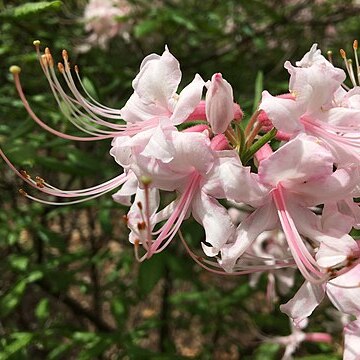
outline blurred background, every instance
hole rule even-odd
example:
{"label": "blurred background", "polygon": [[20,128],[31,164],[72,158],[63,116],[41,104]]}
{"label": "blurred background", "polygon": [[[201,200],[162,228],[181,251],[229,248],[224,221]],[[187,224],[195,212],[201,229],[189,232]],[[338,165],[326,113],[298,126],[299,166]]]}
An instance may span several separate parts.
{"label": "blurred background", "polygon": [[[278,310],[278,305],[286,301],[291,293],[270,306],[266,298],[267,279],[263,275],[255,288],[250,286],[248,277],[222,277],[208,273],[192,261],[177,238],[165,252],[139,265],[135,260],[122,219],[127,210],[113,201],[110,194],[89,202],[74,206],[54,207],[29,201],[17,192],[24,184],[0,161],[0,359],[178,359],[187,358],[210,359],[280,359],[285,349],[274,337],[290,335],[291,331],[287,317]],[[311,0],[159,0],[75,1],[0,1],[0,146],[19,169],[24,169],[32,175],[39,175],[60,188],[73,189],[96,185],[119,174],[121,170],[109,155],[110,141],[78,143],[57,138],[41,129],[30,119],[18,97],[8,67],[14,64],[21,66],[24,90],[35,112],[53,127],[72,134],[79,134],[61,115],[37,60],[32,41],[40,39],[42,48],[49,46],[56,62],[61,60],[61,49],[69,50],[71,64],[78,64],[85,87],[94,98],[111,107],[121,108],[132,93],[131,82],[137,73],[142,59],[150,53],[162,53],[166,43],[181,65],[184,87],[197,72],[206,80],[219,71],[233,86],[235,98],[249,117],[256,105],[263,87],[275,95],[287,91],[289,74],[282,68],[285,60],[298,61],[315,41],[324,52],[332,49],[335,64],[341,66],[340,47],[351,52],[353,40],[360,34],[360,5],[359,1]],[[332,344],[304,343],[296,352],[295,359],[341,359],[342,349],[341,327],[337,328],[325,302],[316,312],[309,325],[309,331],[331,331],[335,336]],[[188,220],[182,227],[188,241],[196,250],[203,236],[202,228]],[[302,282],[300,278],[292,291]]]}

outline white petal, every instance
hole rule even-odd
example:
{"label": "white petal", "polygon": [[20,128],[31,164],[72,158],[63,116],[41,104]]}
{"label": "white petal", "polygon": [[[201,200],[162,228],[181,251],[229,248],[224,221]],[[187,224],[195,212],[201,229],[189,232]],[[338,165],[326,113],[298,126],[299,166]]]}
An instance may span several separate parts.
{"label": "white petal", "polygon": [[201,191],[193,200],[192,205],[192,213],[195,220],[201,224],[204,228],[206,236],[205,242],[211,245],[210,246],[202,243],[203,250],[207,256],[213,256],[217,255],[222,246],[228,241],[231,241],[235,234],[235,228],[226,209],[220,205],[218,201]]}
{"label": "white petal", "polygon": [[343,360],[358,360],[360,357],[360,320],[357,320],[352,322],[345,326],[344,331],[344,349]]}
{"label": "white petal", "polygon": [[234,243],[226,244],[221,250],[221,257],[220,264],[226,271],[231,272],[233,269],[237,261],[246,250],[250,247],[253,242],[263,231],[272,230],[276,228],[278,224],[278,219],[275,207],[272,202],[269,202],[256,210],[241,223],[238,228],[236,237]]}
{"label": "white petal", "polygon": [[143,60],[139,73],[133,81],[133,88],[140,98],[145,104],[152,104],[159,105],[165,108],[169,108],[169,103],[176,93],[179,84],[181,79],[181,74],[179,62],[177,60],[166,48],[164,52],[160,57],[154,54],[150,55]]}
{"label": "white petal", "polygon": [[280,310],[292,318],[296,326],[302,321],[307,318],[320,303],[323,299],[325,294],[324,286],[311,284],[311,283],[306,281],[300,288],[292,299],[287,302],[286,304],[280,305]]}
{"label": "white petal", "polygon": [[173,125],[177,125],[182,123],[188,118],[190,114],[192,114],[198,104],[200,103],[202,95],[203,88],[205,83],[204,82],[200,75],[196,74],[192,82],[184,88],[180,94],[173,111],[173,113],[170,119]]}

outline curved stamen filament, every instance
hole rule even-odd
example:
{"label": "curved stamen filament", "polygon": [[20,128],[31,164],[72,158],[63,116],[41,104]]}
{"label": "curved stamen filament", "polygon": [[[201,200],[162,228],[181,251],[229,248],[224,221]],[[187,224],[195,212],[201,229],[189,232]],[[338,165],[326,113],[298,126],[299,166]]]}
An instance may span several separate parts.
{"label": "curved stamen filament", "polygon": [[278,185],[278,187],[273,190],[273,197],[278,213],[279,218],[288,243],[291,252],[300,271],[305,278],[312,283],[317,284],[322,283],[328,279],[328,275],[322,273],[320,268],[313,257],[309,252],[301,238],[291,217],[287,210],[286,203],[284,197],[282,185]]}
{"label": "curved stamen filament", "polygon": [[[245,270],[237,268],[237,270],[232,272],[225,272],[217,262],[208,260],[198,256],[191,250],[179,229],[178,233],[181,240],[186,250],[192,259],[199,265],[206,270],[210,272],[214,273],[218,275],[232,276],[236,276],[250,274],[258,272],[262,272],[268,270],[274,270],[293,266],[293,263],[285,263],[281,265],[270,265],[262,267],[257,266],[251,267]],[[214,268],[211,267],[216,267]]]}

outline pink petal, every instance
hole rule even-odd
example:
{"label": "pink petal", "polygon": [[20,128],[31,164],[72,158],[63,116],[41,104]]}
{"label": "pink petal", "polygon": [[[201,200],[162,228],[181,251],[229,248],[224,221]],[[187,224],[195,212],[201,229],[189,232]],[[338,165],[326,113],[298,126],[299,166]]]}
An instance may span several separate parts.
{"label": "pink petal", "polygon": [[228,272],[232,271],[237,261],[246,250],[250,247],[253,242],[263,231],[272,230],[276,228],[278,224],[278,220],[275,207],[272,202],[269,202],[256,210],[241,223],[238,228],[236,237],[234,242],[225,245],[221,250],[221,259],[219,262],[222,267]]}
{"label": "pink petal", "polygon": [[196,221],[204,227],[206,237],[205,240],[206,243],[202,243],[203,250],[207,256],[213,256],[217,255],[222,246],[228,241],[231,241],[235,234],[235,228],[226,209],[222,206],[221,206],[217,200],[209,196],[205,193],[202,190],[194,199],[192,203],[192,214]]}
{"label": "pink petal", "polygon": [[133,88],[142,101],[142,103],[159,105],[164,108],[169,108],[169,103],[176,93],[181,77],[180,65],[176,58],[171,54],[166,47],[164,53],[160,56],[153,54],[146,57],[143,61],[141,65],[139,74],[136,77],[133,82]]}
{"label": "pink petal", "polygon": [[203,80],[200,75],[196,74],[192,82],[184,88],[180,94],[173,111],[173,113],[170,119],[173,125],[177,125],[182,123],[187,120],[190,115],[194,112],[196,108],[199,104],[201,100],[203,88],[205,84]]}
{"label": "pink petal", "polygon": [[358,360],[360,357],[360,320],[355,320],[344,327],[344,349],[343,360]]}
{"label": "pink petal", "polygon": [[327,293],[329,298],[334,305],[336,307],[342,312],[348,314],[356,316],[360,316],[360,305],[359,301],[360,297],[360,265],[356,265],[355,267],[348,271],[344,274],[339,276],[334,279],[330,280],[327,285]]}
{"label": "pink petal", "polygon": [[280,148],[267,158],[263,160],[260,164],[258,173],[261,181],[266,184],[270,184],[275,187],[280,183],[286,188],[297,187],[299,183],[306,181],[326,175],[332,174],[333,168],[334,158],[329,150],[319,144],[319,141],[316,137],[301,134],[296,137]]}
{"label": "pink petal", "polygon": [[299,120],[301,115],[306,111],[305,107],[300,103],[295,100],[282,98],[272,96],[268,91],[263,91],[262,95],[262,99],[260,104],[259,109],[264,111],[269,119],[277,129],[290,134],[293,134],[303,130],[303,127]]}
{"label": "pink petal", "polygon": [[224,79],[223,79],[221,74],[217,73],[212,76],[211,82],[208,88],[206,95],[206,115],[209,122],[214,133],[217,134],[225,132],[228,127],[230,123],[234,118],[233,103],[233,91],[231,85]]}
{"label": "pink petal", "polygon": [[280,310],[291,318],[292,318],[296,327],[298,324],[311,315],[314,310],[320,303],[324,299],[325,291],[322,285],[316,285],[309,283],[311,282],[306,281],[300,288],[292,299],[287,302],[286,304],[280,305]]}

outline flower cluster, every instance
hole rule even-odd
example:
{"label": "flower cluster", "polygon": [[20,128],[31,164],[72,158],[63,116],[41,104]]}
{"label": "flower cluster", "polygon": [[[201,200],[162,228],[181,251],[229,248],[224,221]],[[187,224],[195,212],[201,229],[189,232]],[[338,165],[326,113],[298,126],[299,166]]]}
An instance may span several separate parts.
{"label": "flower cluster", "polygon": [[[61,86],[49,48],[42,55],[39,41],[35,41],[39,61],[56,99],[67,118],[88,136],[82,137],[65,134],[50,127],[33,112],[23,93],[18,67],[11,68],[19,95],[30,116],[47,131],[66,139],[82,141],[112,139],[110,154],[122,169],[116,177],[92,188],[68,191],[59,189],[40,178],[33,179],[24,171],[18,171],[1,151],[2,156],[11,168],[31,186],[51,196],[68,199],[70,204],[94,198],[120,187],[113,195],[114,200],[130,207],[125,220],[130,231],[129,239],[134,245],[136,258],[142,262],[165,249],[178,233],[189,255],[201,266],[213,272],[231,275],[251,273],[251,283],[255,284],[259,273],[268,273],[268,295],[270,300],[276,298],[276,287],[283,296],[293,286],[295,269],[300,272],[305,281],[294,297],[281,307],[299,329],[326,295],[341,313],[351,315],[354,319],[344,327],[345,343],[344,359],[358,359],[360,355],[360,251],[358,243],[350,234],[352,229],[360,227],[360,209],[356,200],[360,195],[359,179],[360,151],[360,93],[356,42],[354,43],[356,67],[342,54],[353,88],[343,85],[347,74],[325,58],[315,44],[295,66],[286,61],[285,66],[290,75],[289,93],[275,96],[264,90],[258,109],[245,126],[241,107],[234,102],[232,86],[218,73],[205,82],[198,73],[179,93],[182,74],[178,61],[166,47],[162,55],[152,54],[144,59],[132,84],[134,92],[121,110],[106,107],[94,100],[82,85],[79,69],[75,66],[76,82],[70,68],[67,51],[63,51],[63,62],[58,64],[58,69],[68,88],[68,92]],[[204,256],[198,257],[185,241],[180,231],[181,223],[191,216],[204,227],[205,237],[201,245]],[[312,338],[295,329],[286,356],[304,339],[330,341],[327,335]],[[21,190],[24,195],[34,200],[52,204],[57,202],[38,199]],[[174,194],[172,202],[165,196],[169,191]],[[227,200],[229,205],[225,208],[223,200]]]}

